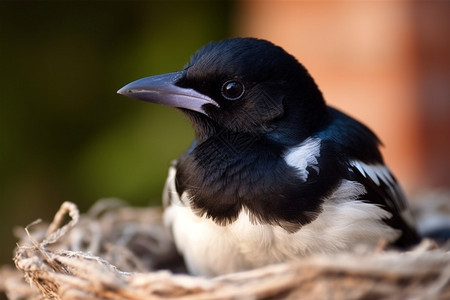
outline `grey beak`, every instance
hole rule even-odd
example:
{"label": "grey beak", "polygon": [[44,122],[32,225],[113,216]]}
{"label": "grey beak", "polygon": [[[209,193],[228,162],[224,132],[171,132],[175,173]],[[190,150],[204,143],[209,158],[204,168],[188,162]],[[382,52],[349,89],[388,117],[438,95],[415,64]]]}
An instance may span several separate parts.
{"label": "grey beak", "polygon": [[193,89],[180,87],[175,84],[183,76],[183,71],[170,73],[143,78],[132,82],[126,85],[116,92],[124,96],[149,102],[173,107],[186,109],[199,112],[206,115],[206,111],[202,108],[207,104],[218,106],[216,102],[209,97],[200,93]]}

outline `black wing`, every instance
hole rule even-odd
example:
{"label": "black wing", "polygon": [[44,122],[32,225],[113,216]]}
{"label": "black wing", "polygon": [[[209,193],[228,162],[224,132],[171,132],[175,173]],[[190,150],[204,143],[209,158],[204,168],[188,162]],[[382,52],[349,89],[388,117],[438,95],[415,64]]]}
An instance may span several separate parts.
{"label": "black wing", "polygon": [[397,181],[388,168],[384,164],[380,163],[367,164],[359,160],[348,161],[349,175],[349,179],[357,181],[364,185],[368,193],[361,196],[361,200],[369,201],[379,205],[391,213],[392,217],[390,219],[384,220],[388,225],[401,230],[402,234],[399,239],[394,244],[400,247],[407,247],[418,243],[420,239],[415,229],[414,222],[411,214],[407,205],[406,199]]}

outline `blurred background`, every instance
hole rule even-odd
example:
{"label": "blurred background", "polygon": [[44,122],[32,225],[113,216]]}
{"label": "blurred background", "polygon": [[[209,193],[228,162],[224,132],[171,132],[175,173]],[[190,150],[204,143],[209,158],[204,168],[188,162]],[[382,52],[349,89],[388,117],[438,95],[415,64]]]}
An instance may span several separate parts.
{"label": "blurred background", "polygon": [[176,110],[133,100],[117,95],[115,91],[128,82],[146,76],[179,70],[196,50],[207,42],[234,36],[253,36],[268,39],[283,47],[305,65],[317,82],[329,104],[339,108],[365,123],[377,133],[384,143],[384,156],[411,198],[427,189],[450,189],[450,1],[377,1],[102,1],[40,2],[0,1],[0,243],[0,264],[10,263],[15,242],[12,232],[13,226],[25,226],[39,217],[49,222],[63,201],[73,201],[85,212],[98,198],[119,197],[134,205],[158,204],[170,160],[181,154],[194,138],[189,122]]}

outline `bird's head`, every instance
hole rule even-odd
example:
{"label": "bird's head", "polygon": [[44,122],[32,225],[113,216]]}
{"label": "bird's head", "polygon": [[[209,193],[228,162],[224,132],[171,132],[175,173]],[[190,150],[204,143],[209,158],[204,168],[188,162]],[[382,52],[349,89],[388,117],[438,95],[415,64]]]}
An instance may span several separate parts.
{"label": "bird's head", "polygon": [[233,38],[214,43],[209,43],[196,52],[182,71],[143,78],[130,83],[119,90],[119,94],[149,102],[180,108],[189,116],[193,123],[197,139],[202,140],[222,129],[240,133],[271,136],[276,139],[286,135],[301,135],[305,137],[323,123],[321,116],[325,115],[325,104],[321,93],[312,78],[300,63],[281,48],[267,41],[253,38]]}

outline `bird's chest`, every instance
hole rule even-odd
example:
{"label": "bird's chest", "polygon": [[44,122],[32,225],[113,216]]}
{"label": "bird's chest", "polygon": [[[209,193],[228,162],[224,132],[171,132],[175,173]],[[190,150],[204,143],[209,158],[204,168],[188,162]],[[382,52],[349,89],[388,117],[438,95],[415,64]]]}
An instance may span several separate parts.
{"label": "bird's chest", "polygon": [[251,269],[273,263],[281,262],[296,256],[296,250],[287,242],[289,234],[281,228],[269,225],[253,224],[248,215],[244,210],[240,213],[236,221],[226,226],[221,226],[207,218],[196,216],[189,207],[171,205],[165,212],[165,221],[171,224],[172,231],[179,251],[183,254],[189,271],[193,274],[207,276],[213,276]]}
{"label": "bird's chest", "polygon": [[301,226],[309,223],[316,218],[321,209],[322,197],[328,193],[334,186],[336,182],[323,182],[318,190],[305,179],[317,183],[317,172],[313,172],[307,177],[309,165],[306,163],[300,167],[301,171],[287,163],[284,151],[270,144],[257,140],[238,147],[232,143],[228,148],[218,142],[199,146],[191,153],[178,162],[176,178],[176,190],[178,195],[190,195],[183,204],[189,205],[196,215],[205,217],[210,219],[218,225],[229,225],[236,221],[243,209],[249,212],[251,223],[278,225],[291,232],[298,230]]}
{"label": "bird's chest", "polygon": [[[243,139],[240,145],[233,143],[228,144],[224,141],[216,141],[198,148],[178,163],[176,179],[176,189],[179,195],[188,194],[189,198],[185,204],[189,204],[199,216],[205,215],[217,223],[223,225],[231,223],[237,218],[242,208],[245,207],[254,211],[262,198],[270,198],[269,191],[273,194],[273,198],[278,197],[280,193],[276,190],[282,187],[275,181],[282,176],[290,176],[284,168],[288,167],[276,152],[266,148],[257,146],[257,141]],[[289,182],[288,178],[284,181]],[[269,188],[271,186],[278,188]]]}

